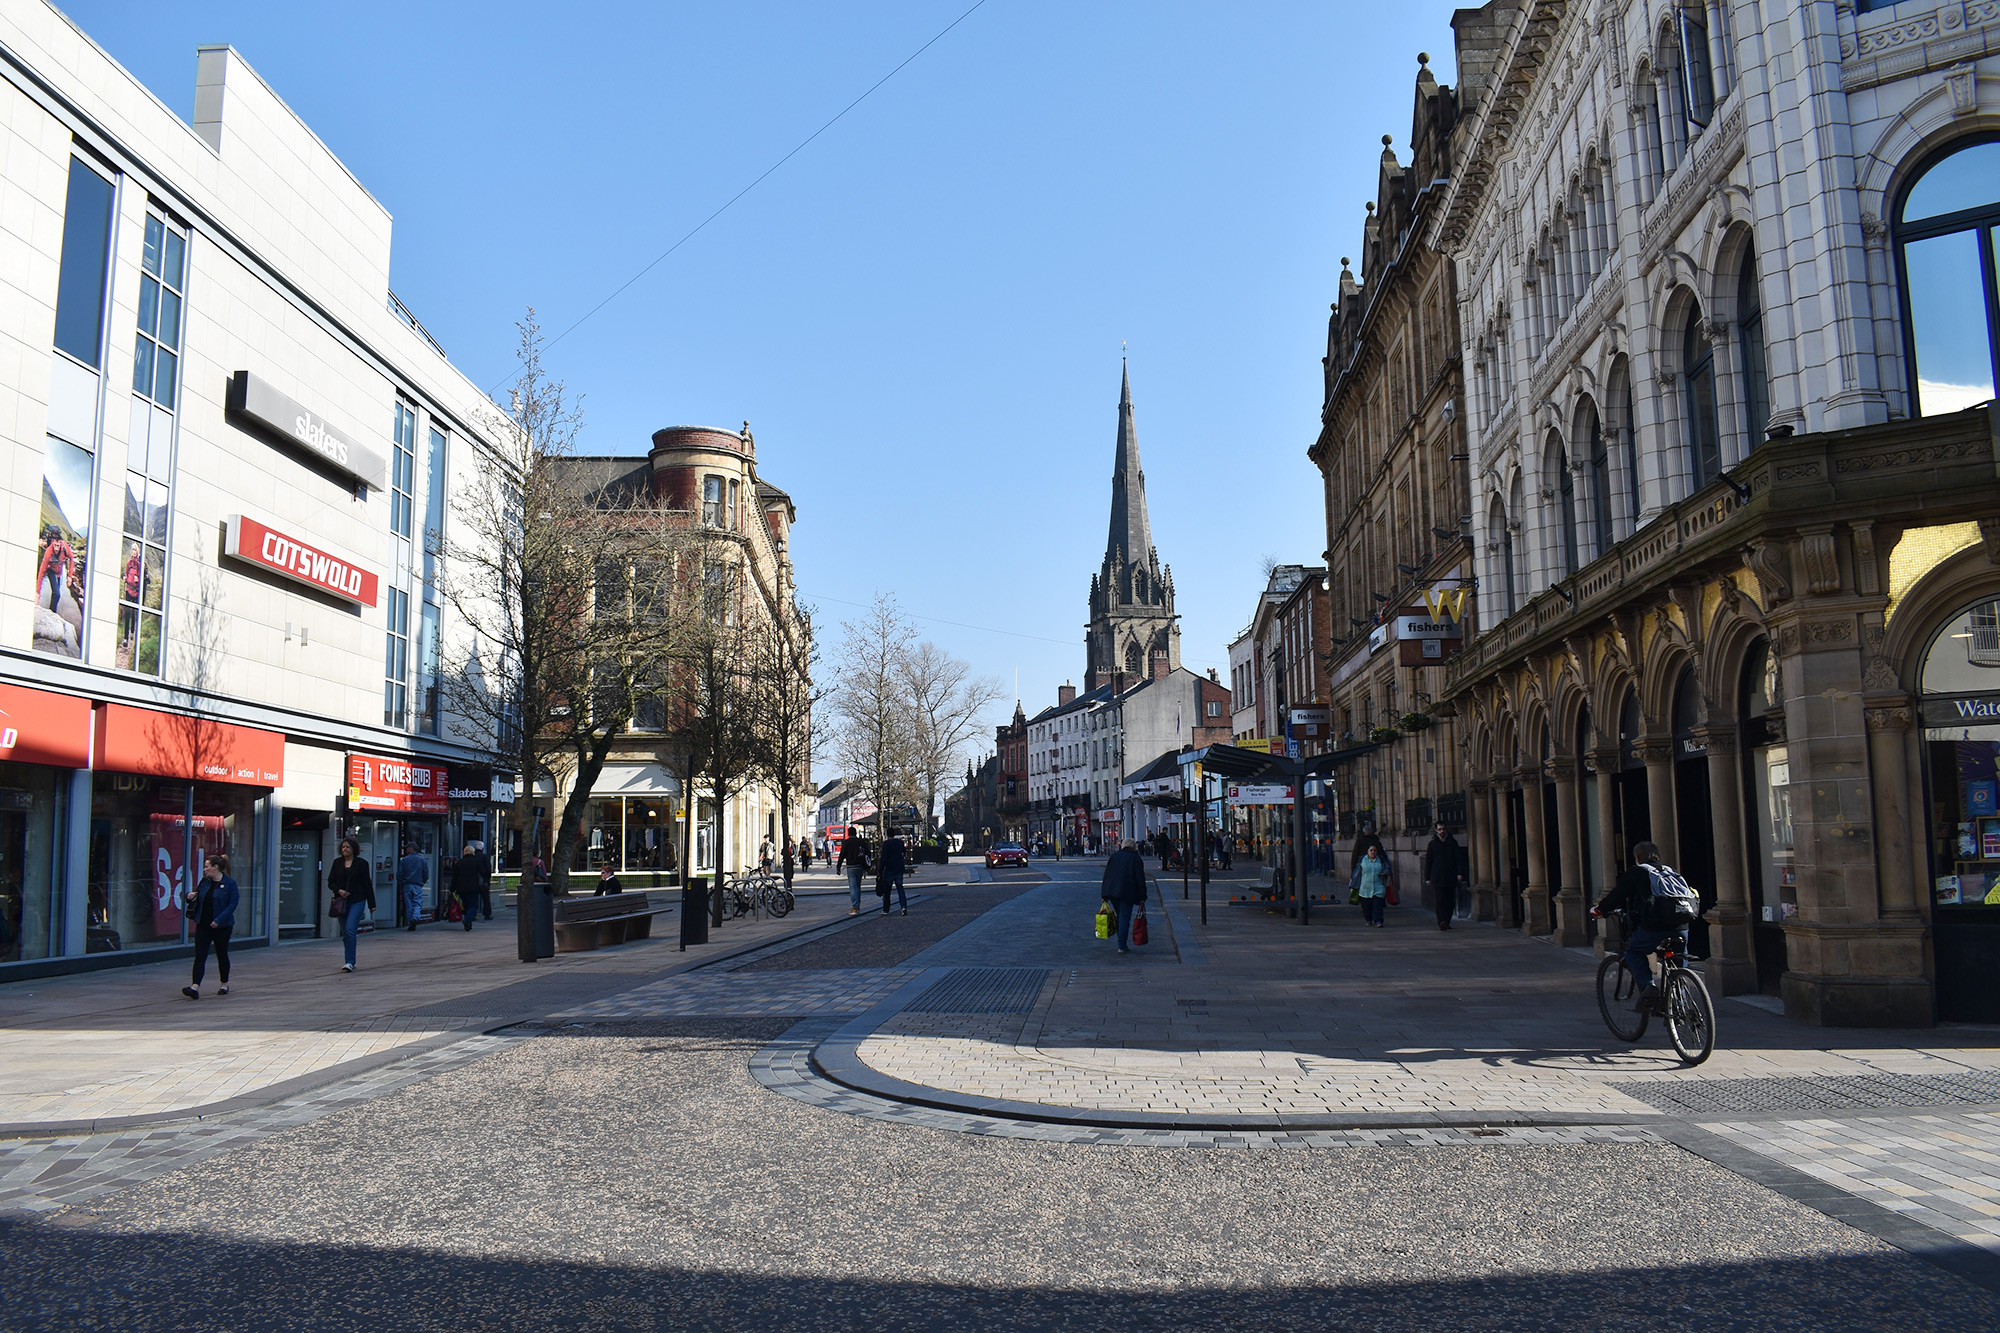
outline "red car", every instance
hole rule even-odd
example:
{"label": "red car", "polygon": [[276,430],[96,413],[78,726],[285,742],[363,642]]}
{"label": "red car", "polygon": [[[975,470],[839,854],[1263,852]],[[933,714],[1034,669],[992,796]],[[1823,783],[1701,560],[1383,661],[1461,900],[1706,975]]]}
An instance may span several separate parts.
{"label": "red car", "polygon": [[1023,867],[1027,867],[1027,853],[1018,843],[998,843],[986,851],[985,862],[988,869],[1010,864]]}

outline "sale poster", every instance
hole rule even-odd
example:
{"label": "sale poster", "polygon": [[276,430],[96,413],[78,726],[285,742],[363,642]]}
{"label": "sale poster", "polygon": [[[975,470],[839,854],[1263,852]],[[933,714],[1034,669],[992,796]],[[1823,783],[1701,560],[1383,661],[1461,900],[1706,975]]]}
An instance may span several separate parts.
{"label": "sale poster", "polygon": [[224,819],[220,816],[193,816],[192,875],[182,861],[187,851],[187,819],[183,815],[155,812],[150,816],[153,919],[155,939],[171,938],[181,933],[183,913],[181,907],[185,895],[199,877],[200,868],[207,853],[227,851]]}

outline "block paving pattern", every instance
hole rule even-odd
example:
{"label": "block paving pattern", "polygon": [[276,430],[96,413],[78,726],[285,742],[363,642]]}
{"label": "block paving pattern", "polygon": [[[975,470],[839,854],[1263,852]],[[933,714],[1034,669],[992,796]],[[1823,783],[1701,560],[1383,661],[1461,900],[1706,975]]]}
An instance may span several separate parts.
{"label": "block paving pattern", "polygon": [[[191,1058],[175,1058],[171,1044],[162,1044],[160,1063],[128,1077],[44,1092],[0,1093],[0,1124],[91,1120],[101,1117],[170,1113],[212,1103],[322,1069],[437,1036],[502,1020],[491,1015],[446,1019],[401,1015],[364,1022],[332,1025],[320,1031],[271,1031],[239,1030],[231,1034],[236,1050]],[[90,1033],[91,1039],[157,1044],[158,1033],[137,1029],[107,1032],[101,1029]]]}
{"label": "block paving pattern", "polygon": [[490,1054],[532,1035],[526,1030],[475,1036],[265,1106],[207,1119],[95,1134],[0,1140],[0,1211],[44,1212],[93,1199],[368,1102],[394,1090]]}
{"label": "block paving pattern", "polygon": [[793,1016],[864,1013],[922,972],[920,968],[733,972],[697,971],[644,984],[614,996],[563,1011],[556,1017],[582,1019],[641,1019],[696,1016]]}
{"label": "block paving pattern", "polygon": [[2000,1113],[1977,1111],[1793,1120],[1701,1122],[1701,1127],[1887,1210],[1904,1215],[1993,1254],[2000,1255]]}

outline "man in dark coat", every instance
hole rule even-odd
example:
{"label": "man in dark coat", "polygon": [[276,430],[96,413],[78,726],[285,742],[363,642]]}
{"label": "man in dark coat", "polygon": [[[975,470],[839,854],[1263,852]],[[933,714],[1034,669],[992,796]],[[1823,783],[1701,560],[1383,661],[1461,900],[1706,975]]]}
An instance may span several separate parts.
{"label": "man in dark coat", "polygon": [[900,836],[891,834],[883,844],[880,857],[877,892],[882,902],[882,914],[890,914],[890,896],[892,892],[898,897],[902,915],[908,915],[908,901],[904,882],[907,860],[904,844]]}
{"label": "man in dark coat", "polygon": [[1117,918],[1117,947],[1119,953],[1127,953],[1131,921],[1135,911],[1144,905],[1147,895],[1147,879],[1143,860],[1135,846],[1122,846],[1107,859],[1102,880],[1102,898],[1114,906]]}
{"label": "man in dark coat", "polygon": [[1465,849],[1457,842],[1445,824],[1439,822],[1425,852],[1423,862],[1423,881],[1432,893],[1434,910],[1440,930],[1448,930],[1456,910],[1460,893],[1467,879],[1467,861]]}

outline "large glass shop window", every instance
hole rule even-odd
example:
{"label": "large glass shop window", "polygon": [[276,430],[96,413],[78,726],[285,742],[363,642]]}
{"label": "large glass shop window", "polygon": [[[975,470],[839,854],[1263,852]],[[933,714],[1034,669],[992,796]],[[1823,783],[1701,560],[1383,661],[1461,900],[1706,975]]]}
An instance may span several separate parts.
{"label": "large glass shop window", "polygon": [[60,923],[56,918],[58,901],[53,891],[58,856],[56,844],[57,770],[37,765],[0,762],[0,963],[45,958],[59,952]]}
{"label": "large glass shop window", "polygon": [[1942,630],[1929,649],[1923,673],[1926,766],[1929,783],[1931,856],[1934,900],[1940,909],[1976,909],[2000,922],[2000,601],[1987,601],[1966,610]]}
{"label": "large glass shop window", "polygon": [[248,888],[263,881],[255,863],[254,806],[256,794],[251,788],[209,783],[189,784],[141,776],[100,772],[93,775],[88,885],[87,950],[97,952],[182,943],[184,933],[180,899],[200,874],[203,857],[214,851],[231,856],[231,874],[245,890],[234,930],[239,938],[263,933],[262,897]]}
{"label": "large glass shop window", "polygon": [[1933,164],[1911,186],[1901,203],[1896,232],[1903,275],[1908,346],[1914,363],[1913,388],[1919,415],[1951,413],[1992,399],[2000,356],[2000,244],[2000,142],[1986,141],[1964,147]]}

